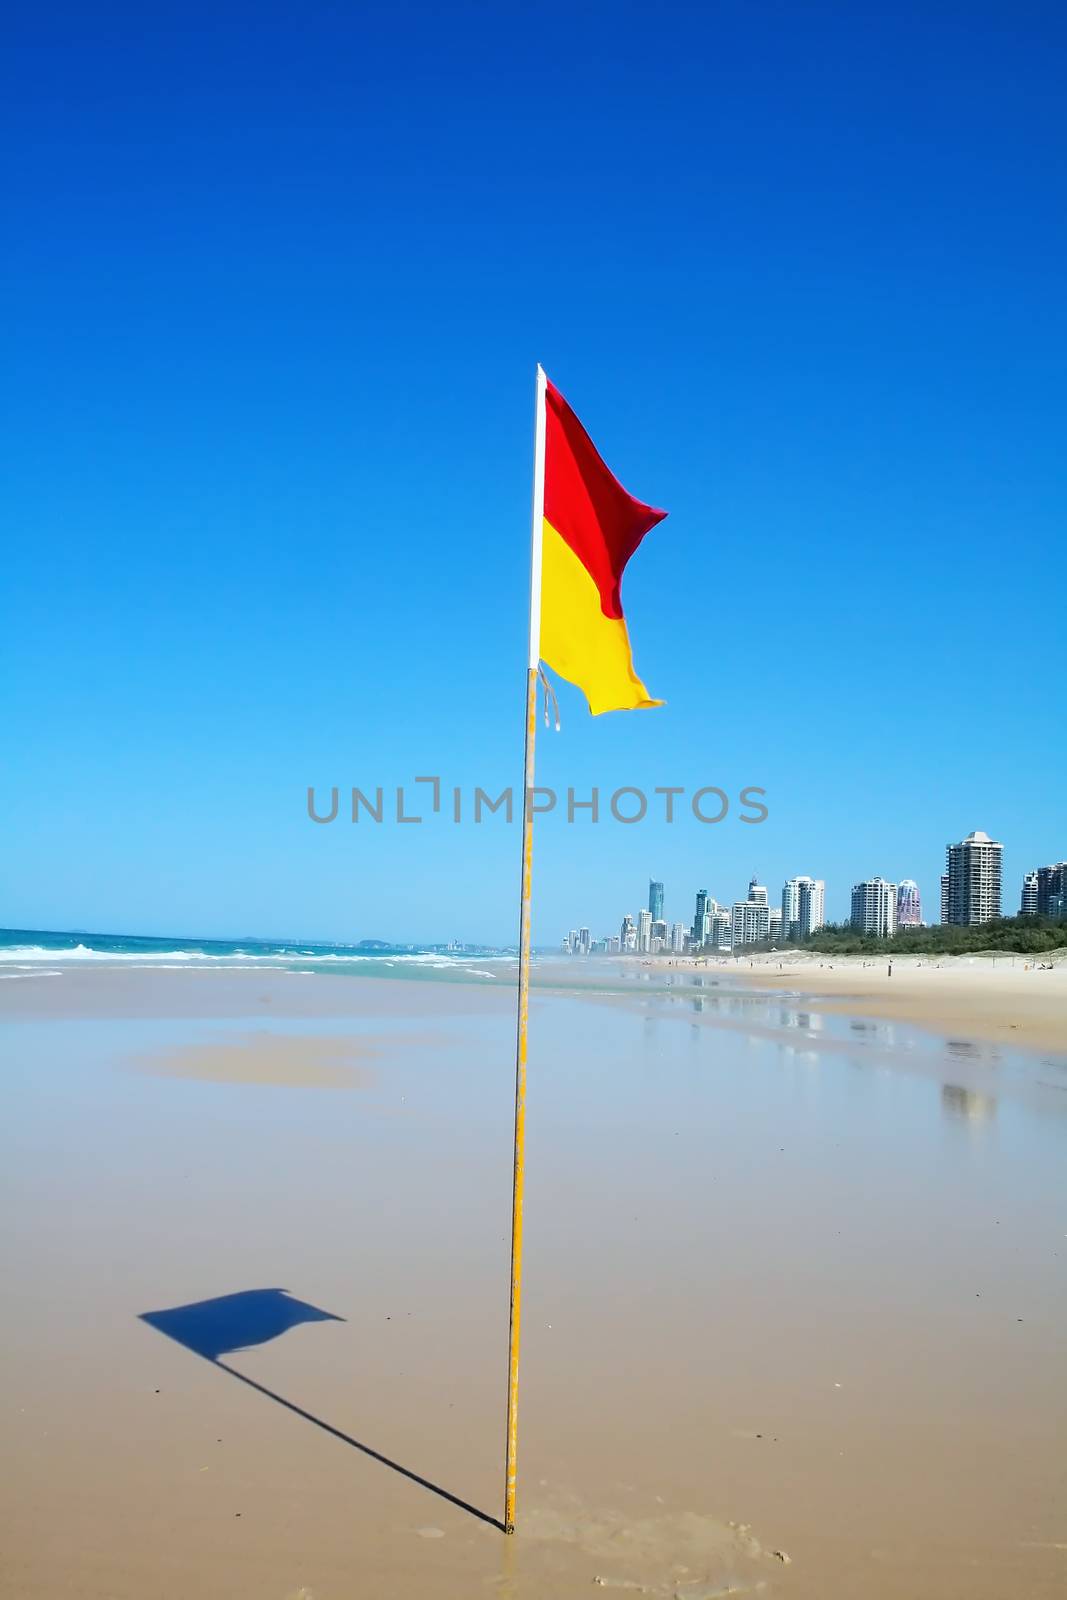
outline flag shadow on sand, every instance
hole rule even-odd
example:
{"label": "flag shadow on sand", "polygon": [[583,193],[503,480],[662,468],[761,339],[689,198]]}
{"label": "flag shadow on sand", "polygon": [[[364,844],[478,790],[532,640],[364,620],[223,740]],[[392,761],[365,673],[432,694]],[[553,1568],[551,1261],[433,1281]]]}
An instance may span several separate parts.
{"label": "flag shadow on sand", "polygon": [[219,1364],[219,1357],[267,1343],[299,1324],[321,1321],[344,1321],[344,1319],[292,1296],[284,1288],[248,1290],[186,1305],[141,1314],[141,1320],[203,1358]]}
{"label": "flag shadow on sand", "polygon": [[496,1518],[257,1382],[222,1360],[222,1356],[265,1344],[303,1323],[346,1320],[299,1299],[280,1288],[247,1290],[194,1303],[140,1314],[140,1320],[285,1409],[476,1518],[502,1530],[504,1525]]}

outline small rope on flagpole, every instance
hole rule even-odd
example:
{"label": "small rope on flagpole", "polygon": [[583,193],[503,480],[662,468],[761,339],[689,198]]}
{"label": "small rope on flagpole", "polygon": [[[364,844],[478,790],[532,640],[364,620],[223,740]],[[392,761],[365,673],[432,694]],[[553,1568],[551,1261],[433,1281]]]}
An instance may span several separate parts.
{"label": "small rope on flagpole", "polygon": [[554,712],[555,731],[559,732],[561,727],[560,720],[558,702],[554,689],[542,666],[539,662],[538,667],[538,673],[544,687],[544,720],[546,728],[550,726],[549,703],[550,696]]}

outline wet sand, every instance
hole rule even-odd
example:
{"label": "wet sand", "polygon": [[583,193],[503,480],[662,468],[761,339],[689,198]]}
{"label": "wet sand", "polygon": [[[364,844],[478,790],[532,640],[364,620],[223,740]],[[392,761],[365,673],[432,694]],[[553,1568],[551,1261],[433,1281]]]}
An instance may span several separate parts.
{"label": "wet sand", "polygon": [[1061,959],[1050,970],[1038,960],[1021,956],[944,958],[941,964],[915,957],[894,958],[891,976],[885,959],[874,961],[851,957],[820,961],[810,958],[762,957],[698,964],[683,959],[668,967],[665,962],[656,963],[658,971],[703,972],[719,975],[731,985],[778,992],[784,989],[806,996],[818,1012],[881,1017],[920,1024],[946,1036],[987,1039],[1025,1049],[1067,1052],[1067,962]]}
{"label": "wet sand", "polygon": [[213,1082],[282,1087],[342,1089],[368,1087],[374,1082],[373,1074],[364,1063],[381,1052],[384,1041],[343,1037],[318,1037],[295,1040],[260,1029],[224,1042],[181,1047],[162,1053],[148,1051],[136,1064],[144,1073]]}
{"label": "wet sand", "polygon": [[546,1600],[610,1590],[703,1600],[726,1592],[845,1599],[1058,1597],[1067,1583],[1067,1469],[1065,1463],[1067,1057],[940,1041],[930,1033],[751,994],[716,1009],[687,991],[604,997],[535,994],[532,1014],[519,1535],[500,1535],[514,1012],[505,986],[252,974],[103,971],[0,985],[6,1066],[0,1270],[7,1293],[0,1348],[4,1393],[1,1592],[28,1600],[56,1596],[330,1600],[351,1595]]}

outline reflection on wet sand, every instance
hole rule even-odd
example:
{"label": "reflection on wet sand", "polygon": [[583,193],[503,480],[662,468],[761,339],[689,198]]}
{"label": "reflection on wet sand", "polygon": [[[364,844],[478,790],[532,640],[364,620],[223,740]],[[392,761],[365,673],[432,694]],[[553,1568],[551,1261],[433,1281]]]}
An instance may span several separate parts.
{"label": "reflection on wet sand", "polygon": [[996,1115],[997,1097],[954,1084],[945,1083],[942,1087],[941,1096],[942,1108],[950,1118],[961,1118],[975,1122],[987,1121]]}
{"label": "reflection on wet sand", "polygon": [[894,1020],[810,1010],[800,991],[772,993],[731,988],[728,981],[673,973],[657,987],[649,987],[648,972],[610,989],[584,989],[583,1000],[639,1012],[651,1021],[653,1016],[686,1018],[694,1035],[709,1028],[746,1036],[746,1048],[761,1040],[777,1043],[780,1061],[812,1067],[829,1055],[845,1056],[856,1074],[903,1072],[935,1079],[939,1086],[948,1080],[961,1080],[955,1087],[976,1097],[969,1112],[958,1106],[949,1114],[975,1121],[989,1116],[997,1100],[1024,1101],[1045,1114],[1067,1116],[1067,1092],[1055,1096],[1051,1091],[1066,1086],[1052,1081],[1052,1074],[1067,1073],[1067,1061],[1052,1059],[1044,1064],[1052,1070],[1047,1080],[1033,1074],[1029,1058],[988,1042],[957,1037],[945,1038]]}
{"label": "reflection on wet sand", "polygon": [[794,1031],[801,1031],[809,1034],[813,1034],[822,1030],[824,1020],[821,1016],[806,1012],[794,1010],[790,1008],[782,1007],[778,1011],[778,1022],[781,1027]]}

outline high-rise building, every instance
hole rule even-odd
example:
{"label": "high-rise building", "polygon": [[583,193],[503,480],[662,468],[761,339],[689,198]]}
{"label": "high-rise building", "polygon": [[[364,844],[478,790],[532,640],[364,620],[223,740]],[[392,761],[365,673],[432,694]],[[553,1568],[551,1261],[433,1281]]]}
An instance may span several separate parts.
{"label": "high-rise building", "polygon": [[735,950],[748,945],[764,943],[768,940],[770,932],[770,911],[766,889],[754,877],[750,880],[747,900],[733,903],[731,914],[731,946]]}
{"label": "high-rise building", "polygon": [[590,930],[587,927],[583,927],[578,930],[578,953],[582,955],[586,955],[590,954],[591,944]]}
{"label": "high-rise building", "polygon": [[640,909],[638,917],[637,948],[639,953],[649,953],[651,946],[652,919],[650,911],[646,909]]}
{"label": "high-rise building", "polygon": [[671,947],[672,953],[684,953],[686,946],[688,931],[683,923],[677,921],[672,925],[671,934]]}
{"label": "high-rise building", "polygon": [[1001,913],[1002,844],[981,831],[974,831],[959,843],[947,847],[947,870],[946,912],[942,919],[954,925],[977,925],[999,917]]}
{"label": "high-rise building", "polygon": [[800,905],[799,880],[795,878],[786,882],[783,887],[781,904],[782,934],[784,940],[799,938]]}
{"label": "high-rise building", "polygon": [[[1067,893],[1067,861],[1062,861],[1054,865],[1038,869],[1039,909],[1044,903],[1048,915],[1062,915],[1063,901]],[[1059,900],[1058,906],[1053,905],[1053,899]]]}
{"label": "high-rise building", "polygon": [[657,920],[653,919],[650,931],[652,940],[659,939],[662,947],[668,943],[669,937],[669,933],[668,926],[665,920],[661,919]]}
{"label": "high-rise building", "polygon": [[769,914],[768,937],[772,944],[781,944],[782,912],[779,907],[769,907]]}
{"label": "high-rise building", "polygon": [[744,900],[733,903],[731,914],[731,947],[736,950],[749,945],[765,943],[769,936],[770,909],[765,901]]}
{"label": "high-rise building", "polygon": [[[1037,868],[1025,876],[1023,892],[1024,914],[1033,914],[1049,916],[1059,916],[1063,914],[1062,907],[1067,897],[1067,860],[1055,864]],[[1034,911],[1025,913],[1027,886],[1032,879],[1035,892]]]}
{"label": "high-rise building", "polygon": [[949,875],[945,873],[940,876],[940,921],[943,925],[949,922]]}
{"label": "high-rise building", "polygon": [[910,879],[904,879],[898,884],[896,903],[896,922],[898,928],[911,927],[918,927],[922,925],[921,898],[917,883]]}
{"label": "high-rise building", "polygon": [[653,923],[663,921],[664,891],[664,886],[662,882],[654,880],[649,880],[649,892],[648,907]]}
{"label": "high-rise building", "polygon": [[620,933],[620,950],[624,953],[632,952],[636,947],[636,930],[631,916],[628,914],[623,917]]}
{"label": "high-rise building", "polygon": [[1039,888],[1039,878],[1037,870],[1025,873],[1022,888],[1020,906],[1020,916],[1033,916],[1038,914]]}
{"label": "high-rise building", "polygon": [[[731,918],[729,909],[722,907],[705,889],[697,892],[694,921],[690,936],[693,947],[723,948],[728,942],[728,934]],[[725,938],[722,932],[724,924],[727,930]]]}
{"label": "high-rise building", "polygon": [[804,938],[825,924],[825,882],[805,876],[790,878],[783,887],[781,907],[781,939],[786,941]]}
{"label": "high-rise building", "polygon": [[895,932],[896,918],[896,885],[877,876],[853,885],[851,897],[851,925],[859,931],[880,936],[889,936]]}

